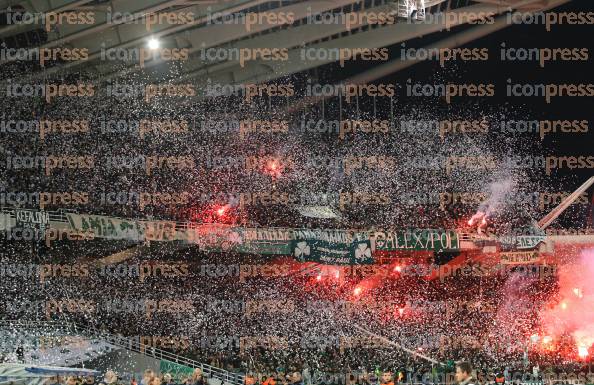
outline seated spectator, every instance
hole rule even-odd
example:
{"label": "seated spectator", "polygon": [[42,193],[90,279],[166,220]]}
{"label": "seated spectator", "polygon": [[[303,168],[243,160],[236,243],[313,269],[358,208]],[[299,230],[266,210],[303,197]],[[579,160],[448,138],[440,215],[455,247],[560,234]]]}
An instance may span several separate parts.
{"label": "seated spectator", "polygon": [[155,376],[153,370],[149,369],[148,369],[144,371],[142,380],[140,385],[151,385],[151,383],[153,379]]}
{"label": "seated spectator", "polygon": [[162,384],[162,380],[160,376],[154,376],[151,381],[150,385],[160,385]]}
{"label": "seated spectator", "polygon": [[101,385],[114,385],[118,384],[118,378],[116,373],[112,370],[108,370],[105,374],[104,379],[100,384]]}
{"label": "seated spectator", "polygon": [[177,383],[173,380],[173,379],[172,375],[169,373],[167,373],[163,375],[163,385],[173,385]]}
{"label": "seated spectator", "polygon": [[206,381],[204,379],[202,374],[202,370],[200,368],[196,368],[193,373],[188,385],[206,385]]}

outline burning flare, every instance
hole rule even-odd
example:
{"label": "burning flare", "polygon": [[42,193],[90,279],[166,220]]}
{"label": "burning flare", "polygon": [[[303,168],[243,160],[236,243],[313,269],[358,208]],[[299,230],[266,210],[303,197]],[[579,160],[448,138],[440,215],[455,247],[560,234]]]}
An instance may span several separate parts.
{"label": "burning flare", "polygon": [[541,314],[542,323],[547,334],[557,340],[567,333],[571,335],[575,343],[578,355],[581,359],[586,359],[589,355],[589,350],[594,343],[594,249],[587,249],[582,251],[580,256],[574,261],[559,266],[559,299],[552,302],[550,306],[546,307]]}
{"label": "burning flare", "polygon": [[479,211],[473,215],[468,222],[468,225],[473,226],[476,222],[480,221],[477,227],[477,230],[480,234],[487,225],[487,215],[485,212]]}

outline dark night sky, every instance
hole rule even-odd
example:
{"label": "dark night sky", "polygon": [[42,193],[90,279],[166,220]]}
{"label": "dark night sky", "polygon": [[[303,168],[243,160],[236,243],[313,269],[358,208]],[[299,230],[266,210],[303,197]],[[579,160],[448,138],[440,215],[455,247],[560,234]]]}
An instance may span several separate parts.
{"label": "dark night sky", "polygon": [[[433,104],[432,108],[438,108],[453,116],[470,106],[492,116],[503,112],[508,119],[541,120],[589,120],[589,131],[585,133],[549,134],[541,141],[537,134],[527,135],[520,145],[522,151],[529,151],[534,155],[542,154],[553,155],[594,155],[594,106],[592,97],[556,97],[549,105],[542,97],[507,97],[505,93],[507,78],[516,83],[558,83],[574,83],[594,84],[593,62],[594,58],[594,25],[553,25],[550,32],[542,25],[514,25],[493,33],[464,46],[470,48],[489,48],[489,61],[449,62],[442,68],[437,61],[428,61],[410,67],[379,81],[404,85],[409,78],[418,82],[493,83],[497,89],[494,97],[458,101],[448,106],[442,100]],[[589,48],[589,57],[587,61],[549,61],[542,69],[537,61],[501,61],[499,55],[502,42],[508,47],[523,48]],[[567,189],[577,187],[588,177],[594,174],[594,169],[573,169],[559,172],[549,178],[551,183]],[[594,0],[575,0],[548,12],[594,12]],[[361,70],[361,63],[343,69],[334,65],[325,69],[327,80],[339,79]],[[440,36],[435,34],[407,43],[407,47],[421,47],[433,41],[450,36],[444,33]],[[397,102],[400,109],[405,110],[417,106],[420,100],[401,97]],[[401,45],[395,45],[392,52],[397,53]]]}

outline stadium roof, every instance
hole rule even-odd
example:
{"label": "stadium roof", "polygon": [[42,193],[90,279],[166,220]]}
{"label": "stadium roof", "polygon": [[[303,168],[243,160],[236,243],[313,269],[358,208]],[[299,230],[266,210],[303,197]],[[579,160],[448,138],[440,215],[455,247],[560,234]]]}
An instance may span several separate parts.
{"label": "stadium roof", "polygon": [[[1,0],[0,7],[6,13],[10,9],[33,14],[74,11],[94,13],[94,23],[52,25],[50,29],[39,19],[37,23],[22,23],[7,25],[0,29],[0,38],[9,45],[28,48],[88,47],[88,60],[56,62],[52,67],[40,68],[26,76],[27,80],[40,79],[82,66],[108,79],[142,71],[144,75],[158,77],[167,72],[162,68],[173,64],[162,60],[147,60],[141,68],[132,61],[128,62],[100,60],[102,49],[126,49],[146,47],[149,40],[158,41],[163,48],[188,49],[189,59],[174,70],[176,82],[191,81],[200,84],[209,80],[216,83],[266,82],[287,75],[304,71],[336,61],[336,57],[325,60],[299,60],[299,48],[318,48],[385,47],[446,29],[446,20],[426,22],[402,18],[412,1],[426,10],[426,16],[445,11],[455,14],[483,14],[498,15],[511,10],[534,12],[548,9],[565,3],[570,0],[364,0],[284,0],[278,1],[256,0],[191,1],[183,0],[132,0],[115,2],[79,0],[27,0],[17,1]],[[202,60],[201,50],[213,47],[231,49],[262,47],[288,49],[288,60],[276,61],[252,60],[242,63],[237,60]],[[398,16],[395,23],[369,25],[364,17],[359,24],[336,23],[323,25],[307,23],[307,18],[313,14],[331,13],[335,11],[389,13]],[[506,23],[475,25],[455,39],[442,42],[448,46],[456,46],[506,27]],[[248,26],[240,18],[247,13],[271,13],[293,15],[292,23],[271,23],[266,18]],[[194,15],[181,24],[159,23],[147,26],[145,15],[168,13]],[[462,17],[455,21],[449,20],[447,28],[466,23],[471,19]],[[399,65],[397,61],[382,64],[384,69],[397,70]],[[125,23],[122,15],[130,15]],[[31,34],[37,31],[39,36],[33,38]],[[221,23],[222,18],[231,22]]]}

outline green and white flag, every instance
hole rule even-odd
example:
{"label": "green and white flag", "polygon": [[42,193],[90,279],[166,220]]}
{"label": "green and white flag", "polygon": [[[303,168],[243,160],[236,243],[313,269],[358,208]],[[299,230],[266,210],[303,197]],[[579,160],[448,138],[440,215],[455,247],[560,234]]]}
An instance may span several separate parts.
{"label": "green and white flag", "polygon": [[371,245],[369,240],[357,241],[350,244],[337,244],[324,241],[306,240],[299,240],[293,242],[293,254],[296,259],[302,262],[310,261],[324,264],[335,265],[371,264],[373,261],[371,250]]}

